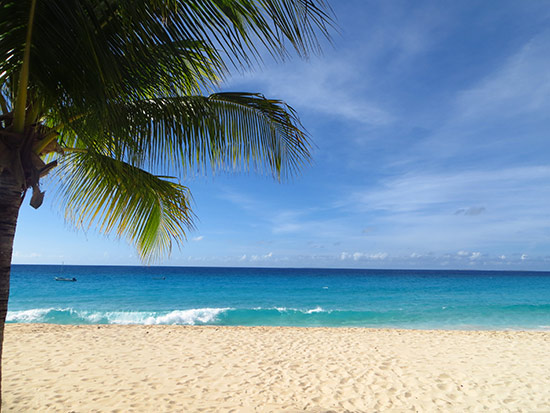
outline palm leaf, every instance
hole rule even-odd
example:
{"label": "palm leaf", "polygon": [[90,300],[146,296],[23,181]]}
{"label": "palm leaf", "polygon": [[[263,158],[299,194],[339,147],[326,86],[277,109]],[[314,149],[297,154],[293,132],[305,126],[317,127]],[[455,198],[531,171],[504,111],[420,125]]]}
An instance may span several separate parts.
{"label": "palm leaf", "polygon": [[193,216],[189,207],[190,194],[187,188],[166,177],[156,176],[100,153],[92,151],[69,153],[60,159],[60,167],[56,168],[55,177],[60,182],[59,193],[61,202],[67,221],[79,228],[88,228],[95,223],[104,234],[115,232],[117,236],[124,236],[130,241],[135,244],[140,255],[151,261],[170,252],[173,242],[180,244],[185,238],[185,231],[193,228]]}
{"label": "palm leaf", "polygon": [[308,136],[293,109],[281,101],[267,99],[261,95],[245,93],[219,93],[208,96],[158,98],[111,105],[111,110],[106,113],[93,112],[71,123],[64,133],[65,145],[80,148],[96,147],[97,150],[108,151],[110,156],[130,163],[136,166],[158,170],[164,173],[197,171],[197,169],[209,167],[214,171],[222,169],[254,168],[258,171],[265,169],[278,178],[283,178],[296,172],[303,163],[309,160],[311,147]]}
{"label": "palm leaf", "polygon": [[[209,170],[248,168],[270,172],[278,179],[294,174],[309,157],[309,138],[293,109],[281,101],[268,99],[258,94],[227,93],[199,96],[214,89],[231,68],[247,69],[261,60],[261,44],[274,58],[283,59],[293,50],[302,57],[319,50],[318,34],[328,37],[328,30],[332,25],[330,7],[321,0],[37,0],[30,45],[26,41],[31,0],[4,0],[0,5],[0,106],[3,112],[10,112],[0,125],[9,131],[14,102],[18,101],[17,91],[24,61],[30,63],[26,104],[12,118],[23,119],[31,133],[20,137],[35,154],[25,154],[25,160],[37,155],[59,150],[53,139],[71,153],[60,157],[58,172],[69,221],[79,226],[97,223],[102,231],[124,235],[135,242],[142,257],[169,251],[173,241],[179,244],[192,224],[187,188],[161,176]],[[24,59],[23,50],[30,50],[30,59]]]}
{"label": "palm leaf", "polygon": [[[44,100],[44,107],[62,109],[70,106],[78,111],[102,109],[111,100],[133,100],[152,96],[196,94],[200,89],[214,85],[228,71],[224,60],[236,67],[248,67],[260,57],[255,45],[258,41],[264,44],[272,55],[282,58],[288,54],[287,42],[302,56],[319,49],[315,29],[327,36],[327,27],[331,24],[330,11],[322,0],[163,0],[65,0],[60,1],[39,1],[37,4],[30,60],[30,92]],[[6,0],[0,8],[0,82],[17,75],[21,67],[30,0]]]}

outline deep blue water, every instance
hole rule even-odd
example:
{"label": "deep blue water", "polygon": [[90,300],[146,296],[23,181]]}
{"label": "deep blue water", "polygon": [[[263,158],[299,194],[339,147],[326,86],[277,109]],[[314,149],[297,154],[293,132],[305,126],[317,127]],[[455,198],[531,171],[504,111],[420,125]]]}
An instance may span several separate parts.
{"label": "deep blue water", "polygon": [[[8,322],[31,322],[69,324],[179,324],[308,326],[336,326],[465,329],[550,329],[550,272],[378,270],[162,267],[84,266],[47,266],[13,265],[12,270]],[[57,276],[77,278],[77,282],[61,282],[53,280]]]}

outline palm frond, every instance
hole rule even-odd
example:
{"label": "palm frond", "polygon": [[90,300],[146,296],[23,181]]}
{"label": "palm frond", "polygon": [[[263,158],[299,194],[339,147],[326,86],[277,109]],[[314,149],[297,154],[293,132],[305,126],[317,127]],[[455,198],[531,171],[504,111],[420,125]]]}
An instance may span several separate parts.
{"label": "palm frond", "polygon": [[166,167],[169,172],[185,173],[198,170],[203,173],[207,167],[214,171],[222,169],[253,168],[258,171],[268,171],[278,178],[283,178],[297,172],[304,162],[309,161],[311,144],[308,135],[294,110],[282,101],[268,99],[259,94],[241,93],[218,93],[206,97],[200,96],[160,98],[111,105],[111,110],[106,113],[93,112],[70,124],[63,135],[65,144],[72,147],[87,148],[94,147],[100,151],[107,151],[113,157],[140,167],[157,169]]}
{"label": "palm frond", "polygon": [[60,181],[59,192],[67,221],[79,228],[88,228],[93,224],[97,224],[101,232],[108,234],[115,232],[117,236],[123,236],[136,245],[138,252],[143,259],[151,261],[169,253],[174,243],[179,245],[185,238],[186,231],[193,228],[193,215],[190,209],[190,194],[187,188],[166,177],[156,176],[100,153],[90,151],[65,154],[61,159],[54,178]]}
{"label": "palm frond", "polygon": [[[155,96],[195,94],[215,84],[227,71],[226,61],[237,67],[247,67],[260,57],[255,45],[262,42],[275,57],[286,57],[289,49],[287,43],[302,56],[319,49],[316,31],[328,38],[328,28],[332,23],[330,10],[324,0],[104,0],[37,1],[30,59],[30,88],[35,90],[34,95],[46,100],[45,107],[61,109],[69,107],[96,110],[113,100],[132,100]],[[5,0],[0,8],[0,82],[4,83],[8,77],[17,76],[22,66],[26,31],[31,0]]]}
{"label": "palm frond", "polygon": [[[24,57],[30,10],[33,0],[3,0],[0,4],[0,80],[0,110],[11,113],[0,124],[7,129],[14,127],[9,119],[20,94],[17,88],[24,73],[24,61],[29,64],[27,98],[19,100],[25,111],[26,142],[25,159],[44,155],[54,159],[59,146],[76,148],[76,152],[60,157],[56,175],[61,178],[68,219],[78,226],[98,223],[104,232],[124,235],[136,243],[140,254],[157,256],[185,237],[185,230],[192,225],[187,188],[159,175],[231,168],[266,170],[279,179],[295,173],[309,158],[310,140],[293,109],[281,101],[269,99],[257,94],[227,93],[199,96],[213,90],[232,68],[248,68],[261,60],[262,46],[276,58],[283,59],[293,50],[302,57],[319,50],[319,37],[329,38],[333,14],[324,0],[37,0],[29,59]],[[40,134],[43,127],[51,133],[47,137]]]}
{"label": "palm frond", "polygon": [[[46,107],[59,111],[71,107],[79,111],[103,109],[108,101],[143,98],[155,95],[196,93],[202,88],[217,82],[220,73],[224,73],[224,65],[219,59],[219,54],[200,39],[175,37],[162,20],[154,1],[139,0],[135,1],[123,0],[98,2],[90,0],[64,0],[60,1],[39,1],[37,5],[30,61],[29,92],[46,100]],[[22,63],[25,30],[28,17],[29,0],[4,3],[0,9],[0,28],[2,35],[0,47],[0,77],[18,76]]]}

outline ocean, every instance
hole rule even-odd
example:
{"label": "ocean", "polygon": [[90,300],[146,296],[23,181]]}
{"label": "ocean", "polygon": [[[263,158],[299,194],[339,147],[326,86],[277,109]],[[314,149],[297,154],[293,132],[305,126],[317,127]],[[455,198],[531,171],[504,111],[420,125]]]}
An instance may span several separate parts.
{"label": "ocean", "polygon": [[[383,327],[417,329],[495,329],[550,330],[550,272],[398,270],[172,267],[101,266],[12,265],[8,323],[97,324],[149,324],[334,327]],[[76,282],[54,281],[58,277],[77,278]]]}

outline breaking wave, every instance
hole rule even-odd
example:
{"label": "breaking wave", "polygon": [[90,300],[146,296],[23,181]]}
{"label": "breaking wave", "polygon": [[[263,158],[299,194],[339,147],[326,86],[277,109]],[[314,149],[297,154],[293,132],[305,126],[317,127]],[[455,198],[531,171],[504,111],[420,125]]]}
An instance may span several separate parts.
{"label": "breaking wave", "polygon": [[145,325],[160,324],[202,325],[215,323],[217,316],[221,313],[230,309],[227,308],[206,308],[182,310],[176,310],[168,312],[136,311],[93,311],[77,310],[70,308],[61,309],[59,308],[50,308],[46,309],[35,309],[19,311],[9,311],[5,321],[13,323],[44,323],[67,324],[141,324]]}
{"label": "breaking wave", "polygon": [[67,308],[40,308],[8,312],[6,322],[13,323],[89,324],[134,324],[151,325],[155,324],[180,325],[302,326],[311,327],[321,326],[334,327],[396,327],[409,328],[494,329],[505,328],[516,329],[527,328],[548,330],[547,316],[550,309],[548,305],[532,306],[519,305],[517,306],[502,306],[497,309],[483,306],[474,309],[448,306],[419,310],[401,308],[385,311],[345,310],[328,310],[318,306],[311,308],[300,309],[283,307],[261,308],[198,308],[167,311],[96,311]]}

